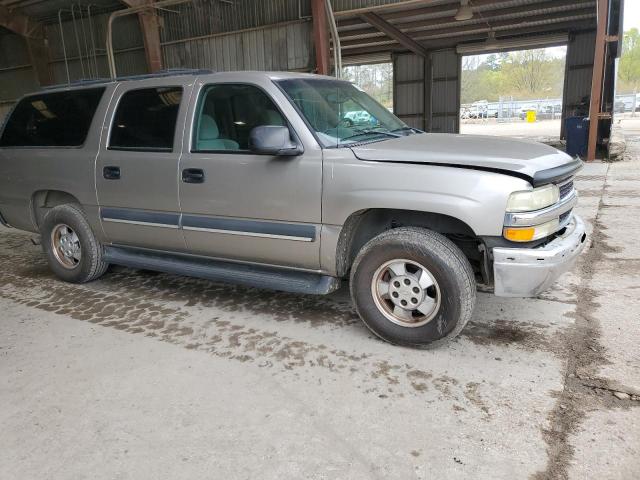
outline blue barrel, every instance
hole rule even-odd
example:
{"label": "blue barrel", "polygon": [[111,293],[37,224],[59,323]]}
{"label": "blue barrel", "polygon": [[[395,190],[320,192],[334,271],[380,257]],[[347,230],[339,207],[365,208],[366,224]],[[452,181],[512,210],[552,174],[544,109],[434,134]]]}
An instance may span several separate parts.
{"label": "blue barrel", "polygon": [[585,117],[570,117],[565,119],[566,152],[570,155],[584,157],[587,153],[588,141],[589,119]]}

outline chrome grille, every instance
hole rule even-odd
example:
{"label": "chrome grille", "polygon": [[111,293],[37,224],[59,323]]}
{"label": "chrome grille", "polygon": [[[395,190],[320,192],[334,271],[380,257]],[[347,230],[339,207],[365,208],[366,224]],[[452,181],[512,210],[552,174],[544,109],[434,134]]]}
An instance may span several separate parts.
{"label": "chrome grille", "polygon": [[573,179],[572,179],[567,182],[563,184],[559,185],[560,199],[563,199],[570,194],[574,187],[574,183]]}

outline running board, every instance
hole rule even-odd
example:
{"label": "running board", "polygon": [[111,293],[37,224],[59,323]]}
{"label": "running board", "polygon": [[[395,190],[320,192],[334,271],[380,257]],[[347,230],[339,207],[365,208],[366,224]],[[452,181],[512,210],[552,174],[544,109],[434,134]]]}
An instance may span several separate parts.
{"label": "running board", "polygon": [[117,247],[105,247],[103,258],[105,262],[138,269],[144,269],[205,279],[212,281],[243,285],[252,287],[297,293],[314,294],[328,294],[338,289],[341,281],[337,278],[325,275],[281,268],[221,261],[184,255],[167,254],[142,250]]}

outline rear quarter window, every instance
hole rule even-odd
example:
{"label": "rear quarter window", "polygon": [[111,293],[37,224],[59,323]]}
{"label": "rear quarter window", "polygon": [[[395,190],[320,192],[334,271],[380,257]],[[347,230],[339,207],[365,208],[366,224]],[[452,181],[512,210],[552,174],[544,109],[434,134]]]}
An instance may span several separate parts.
{"label": "rear quarter window", "polygon": [[44,93],[23,98],[15,107],[6,122],[0,138],[0,147],[74,147],[83,146],[96,110],[104,92],[105,88],[96,88],[62,92]]}

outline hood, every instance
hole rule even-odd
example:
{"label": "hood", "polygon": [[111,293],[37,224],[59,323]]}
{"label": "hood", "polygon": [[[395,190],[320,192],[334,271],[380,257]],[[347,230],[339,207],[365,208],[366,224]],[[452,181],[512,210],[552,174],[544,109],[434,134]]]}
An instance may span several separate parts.
{"label": "hood", "polygon": [[535,185],[540,185],[573,174],[583,163],[579,160],[575,160],[565,153],[550,146],[532,141],[512,139],[501,137],[435,133],[424,133],[411,135],[351,148],[357,158],[368,161],[433,164],[444,166],[464,167],[500,172],[526,179]]}

